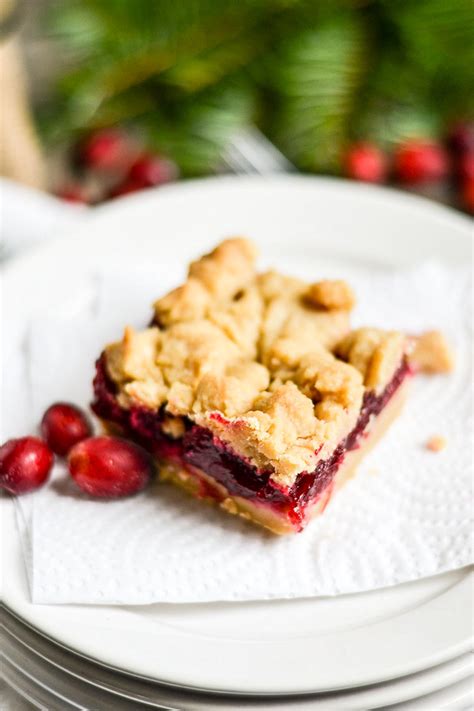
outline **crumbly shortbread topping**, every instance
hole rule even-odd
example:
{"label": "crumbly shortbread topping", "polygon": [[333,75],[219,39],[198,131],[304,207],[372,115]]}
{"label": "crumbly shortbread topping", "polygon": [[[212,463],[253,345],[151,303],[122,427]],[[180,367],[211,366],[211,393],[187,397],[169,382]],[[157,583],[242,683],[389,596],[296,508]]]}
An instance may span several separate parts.
{"label": "crumbly shortbread topping", "polygon": [[339,280],[323,280],[310,285],[305,295],[306,301],[317,307],[330,310],[337,309],[344,309],[348,310],[352,309],[355,304],[355,296],[351,288],[346,282]]}
{"label": "crumbly shortbread topping", "polygon": [[291,486],[300,472],[314,469],[319,459],[327,456],[357,422],[365,389],[384,389],[403,357],[404,339],[400,333],[369,329],[349,332],[349,314],[354,302],[352,291],[343,281],[322,281],[311,284],[273,272],[258,275],[255,270],[256,250],[250,242],[242,238],[225,240],[210,254],[191,264],[187,281],[154,304],[156,325],[138,333],[127,327],[123,340],[106,347],[106,363],[109,376],[117,386],[119,403],[125,407],[136,404],[153,409],[163,408],[168,415],[165,426],[171,437],[180,435],[183,416],[209,429],[257,466],[271,471],[272,480],[284,487]]}
{"label": "crumbly shortbread topping", "polygon": [[338,356],[352,365],[361,373],[366,388],[380,393],[391,379],[403,356],[406,345],[406,338],[401,332],[369,328],[361,328],[353,331],[343,338],[336,347],[335,351]]}
{"label": "crumbly shortbread topping", "polygon": [[452,371],[454,367],[454,353],[441,332],[435,330],[426,332],[418,336],[412,338],[412,343],[413,347],[408,359],[416,369],[426,373],[444,373]]}

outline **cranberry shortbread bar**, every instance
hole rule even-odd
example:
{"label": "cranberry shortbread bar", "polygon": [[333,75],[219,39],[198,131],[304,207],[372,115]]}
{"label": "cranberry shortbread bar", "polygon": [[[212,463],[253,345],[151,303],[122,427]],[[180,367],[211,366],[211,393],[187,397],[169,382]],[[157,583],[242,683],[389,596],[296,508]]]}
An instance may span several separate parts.
{"label": "cranberry shortbread bar", "polygon": [[252,520],[277,533],[299,532],[313,516],[322,512],[332,495],[353,473],[358,462],[399,412],[411,369],[406,358],[406,338],[399,332],[368,328],[350,329],[350,313],[355,301],[351,288],[343,281],[321,281],[311,284],[274,272],[256,273],[256,250],[251,242],[237,238],[224,241],[213,251],[190,265],[187,282],[156,302],[151,326],[138,332],[127,326],[122,340],[106,347],[97,363],[93,409],[106,425],[147,447],[157,459],[159,475],[203,499],[215,501],[226,510]]}

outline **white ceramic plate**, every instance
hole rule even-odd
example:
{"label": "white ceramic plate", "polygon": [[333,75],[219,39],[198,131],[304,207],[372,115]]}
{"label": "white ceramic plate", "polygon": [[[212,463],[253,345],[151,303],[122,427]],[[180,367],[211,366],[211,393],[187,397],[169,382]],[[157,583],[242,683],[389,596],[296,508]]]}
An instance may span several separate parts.
{"label": "white ceramic plate", "polygon": [[[1,615],[6,629],[3,636],[4,672],[7,679],[35,699],[44,700],[49,711],[66,709],[65,699],[71,702],[71,706],[112,708],[116,711],[129,709],[139,701],[160,708],[186,709],[190,711],[228,711],[236,708],[235,696],[199,694],[148,682],[141,679],[118,674],[70,653],[39,635],[10,615]],[[433,703],[431,708],[437,708],[436,692],[473,677],[473,654],[468,653],[424,671],[385,683],[351,690],[295,697],[245,697],[245,711],[308,711],[313,708],[325,711],[365,711],[419,699],[429,694]]]}
{"label": "white ceramic plate", "polygon": [[[238,604],[181,605],[156,605],[136,607],[33,606],[30,601],[9,503],[4,499],[4,595],[7,605],[34,627],[81,654],[135,674],[181,686],[238,693],[299,693],[348,688],[379,682],[425,669],[468,651],[470,644],[470,572],[461,571],[388,590],[338,598]],[[161,259],[176,267],[228,234],[247,234],[259,241],[268,263],[277,254],[293,261],[295,254],[306,259],[399,265],[416,263],[432,255],[456,264],[471,259],[469,222],[460,215],[425,201],[386,190],[332,180],[284,176],[276,178],[222,178],[181,184],[127,198],[97,210],[77,231],[9,263],[4,278],[4,295],[8,310],[4,325],[6,347],[17,347],[25,326],[36,310],[59,303],[62,294],[81,287],[86,275],[98,265],[121,266]],[[14,403],[7,404],[7,412],[13,413]]]}

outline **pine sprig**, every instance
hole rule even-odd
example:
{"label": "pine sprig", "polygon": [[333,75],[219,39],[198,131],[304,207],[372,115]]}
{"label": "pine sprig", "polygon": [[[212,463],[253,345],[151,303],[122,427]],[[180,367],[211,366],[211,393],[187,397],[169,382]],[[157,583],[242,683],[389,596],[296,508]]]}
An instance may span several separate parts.
{"label": "pine sprig", "polygon": [[176,159],[186,174],[201,174],[214,169],[222,151],[236,129],[255,120],[301,169],[337,172],[345,146],[353,139],[374,140],[388,145],[410,136],[432,137],[439,135],[449,119],[474,115],[474,8],[471,0],[290,0],[110,0],[55,0],[46,20],[49,31],[66,51],[63,75],[44,118],[50,137],[59,140],[94,128],[125,122],[147,133],[153,145]]}
{"label": "pine sprig", "polygon": [[278,143],[291,159],[304,168],[311,170],[333,171],[337,168],[350,125],[355,100],[363,79],[367,60],[365,31],[357,15],[348,15],[329,20],[319,27],[305,31],[284,43],[277,57],[273,84],[276,94],[277,112],[272,134]]}
{"label": "pine sprig", "polygon": [[251,122],[255,109],[255,97],[250,87],[242,82],[235,82],[206,91],[181,104],[178,112],[173,116],[163,110],[157,115],[149,116],[147,128],[151,146],[156,150],[172,156],[178,163],[184,175],[194,176],[214,172],[221,161],[222,153],[235,133]]}

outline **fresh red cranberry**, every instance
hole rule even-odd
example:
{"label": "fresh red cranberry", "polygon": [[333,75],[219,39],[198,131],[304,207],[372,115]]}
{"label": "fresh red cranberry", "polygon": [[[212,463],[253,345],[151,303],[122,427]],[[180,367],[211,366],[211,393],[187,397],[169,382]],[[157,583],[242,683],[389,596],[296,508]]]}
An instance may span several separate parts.
{"label": "fresh red cranberry", "polygon": [[107,197],[111,199],[127,195],[136,192],[148,187],[141,182],[129,179],[126,179],[125,181],[116,186],[109,192]]}
{"label": "fresh red cranberry", "polygon": [[54,460],[53,453],[43,441],[36,437],[29,436],[16,439],[10,439],[0,447],[0,487],[13,494],[23,494],[37,489],[45,483],[49,476]]}
{"label": "fresh red cranberry", "polygon": [[359,180],[368,182],[379,183],[385,179],[387,171],[387,162],[384,154],[377,146],[367,143],[359,143],[352,146],[347,153],[345,161],[345,169],[347,176]]}
{"label": "fresh red cranberry", "polygon": [[156,155],[141,155],[132,165],[129,172],[129,180],[134,181],[148,187],[163,184],[175,180],[178,176],[178,170],[176,164],[169,160]]}
{"label": "fresh red cranberry", "polygon": [[135,156],[135,152],[128,138],[122,131],[115,129],[107,129],[92,134],[82,142],[79,148],[79,158],[82,164],[89,168],[102,171],[113,171],[121,169],[131,164]]}
{"label": "fresh red cranberry", "polygon": [[92,434],[91,426],[87,417],[79,408],[72,404],[66,403],[55,403],[46,410],[41,422],[41,434],[48,445],[54,453],[61,456],[65,456],[74,445]]}
{"label": "fresh red cranberry", "polygon": [[394,165],[395,173],[398,179],[405,183],[412,184],[435,181],[441,179],[448,173],[449,163],[447,155],[444,149],[439,144],[423,141],[411,141],[400,146],[396,152],[394,158]]}
{"label": "fresh red cranberry", "polygon": [[465,180],[462,186],[462,201],[465,208],[469,213],[474,215],[474,178],[471,177]]}
{"label": "fresh red cranberry", "polygon": [[474,153],[474,122],[460,122],[453,126],[448,135],[447,141],[450,148],[458,155],[462,155],[466,153]]}
{"label": "fresh red cranberry", "polygon": [[134,494],[143,489],[148,483],[152,475],[153,467],[150,456],[144,449],[128,441],[117,437],[107,436],[100,436],[86,439],[75,445],[71,450],[68,456],[68,464],[70,473],[80,488],[91,496],[102,498],[118,498]]}
{"label": "fresh red cranberry", "polygon": [[88,204],[89,200],[84,190],[79,186],[66,186],[56,192],[56,196],[68,202],[82,204]]}

